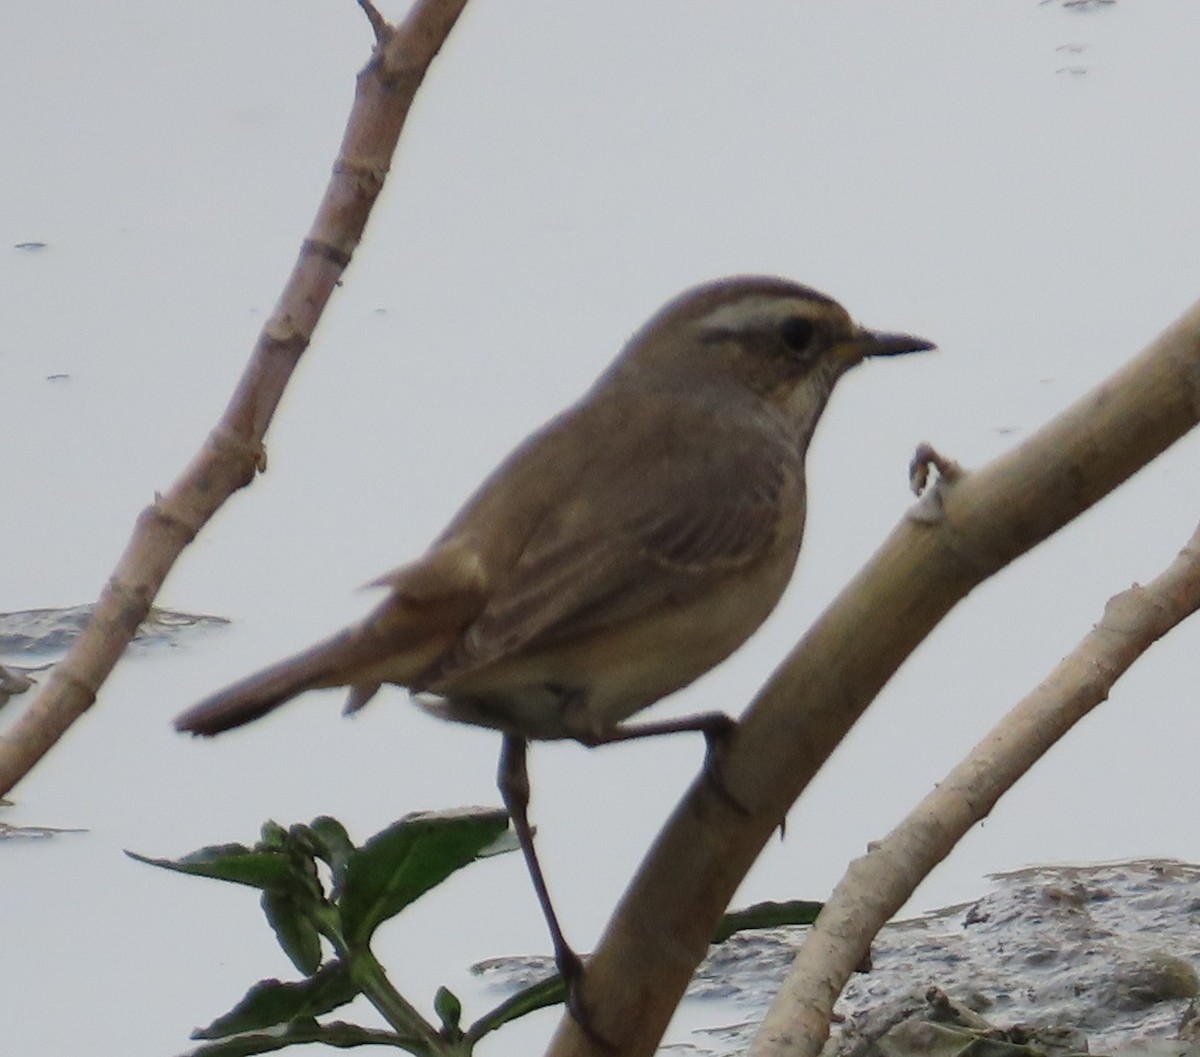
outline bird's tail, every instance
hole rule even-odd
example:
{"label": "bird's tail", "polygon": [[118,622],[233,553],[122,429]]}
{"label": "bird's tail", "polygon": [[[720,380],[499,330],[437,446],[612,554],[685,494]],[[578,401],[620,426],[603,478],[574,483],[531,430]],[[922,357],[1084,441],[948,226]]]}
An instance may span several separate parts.
{"label": "bird's tail", "polygon": [[253,674],[206,698],[176,718],[174,725],[177,730],[203,736],[212,736],[258,719],[305,691],[318,688],[347,685],[352,688],[347,710],[353,711],[365,704],[380,686],[381,678],[371,674],[371,669],[387,656],[389,651],[377,638],[360,625],[345,630],[304,651]]}

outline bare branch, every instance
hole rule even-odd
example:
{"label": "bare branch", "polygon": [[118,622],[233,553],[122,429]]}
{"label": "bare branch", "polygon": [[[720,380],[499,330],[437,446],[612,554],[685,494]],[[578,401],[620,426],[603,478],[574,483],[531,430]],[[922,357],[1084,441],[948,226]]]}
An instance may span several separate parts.
{"label": "bare branch", "polygon": [[332,178],[275,309],[262,330],[245,371],[217,427],[174,485],[140,514],[132,536],[96,606],[94,614],[65,659],[52,671],[42,692],[0,741],[0,795],[9,791],[89,706],[131,639],[180,553],[232,493],[249,484],[266,463],[262,440],[285,387],[359,241],[382,185],[413,98],[426,72],[464,8],[466,0],[417,0],[402,25],[384,32],[368,64],[358,75],[356,95]]}
{"label": "bare branch", "polygon": [[1132,587],[1108,601],[1102,620],[1032,693],[1019,703],[888,836],[850,866],[806,939],[751,1048],[751,1057],[817,1057],[827,1037],[834,1003],[882,925],[909,899],[916,887],[974,824],[988,815],[1002,795],[1070,729],[1107,698],[1112,686],[1150,646],[1200,607],[1200,532],[1199,528],[1173,562],[1152,584]]}
{"label": "bare branch", "polygon": [[[1200,308],[1198,304],[1131,363],[1004,457],[973,473],[964,472],[927,494],[805,636],[751,705],[720,766],[728,797],[715,793],[711,781],[695,782],[660,835],[618,907],[588,965],[584,1001],[591,1011],[593,1027],[623,1055],[652,1055],[730,897],[797,797],[895,670],[946,613],[976,585],[1076,517],[1190,430],[1200,418]],[[568,1017],[561,1022],[549,1052],[555,1057],[603,1056]],[[730,799],[748,809],[745,816],[730,805]]]}

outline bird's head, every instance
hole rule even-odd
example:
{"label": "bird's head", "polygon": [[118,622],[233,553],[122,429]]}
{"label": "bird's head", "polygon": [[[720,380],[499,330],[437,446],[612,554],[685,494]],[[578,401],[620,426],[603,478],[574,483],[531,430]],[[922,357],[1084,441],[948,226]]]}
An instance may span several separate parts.
{"label": "bird's head", "polygon": [[784,412],[809,434],[840,375],[867,358],[899,355],[933,349],[932,342],[906,334],[875,331],[858,325],[837,301],[808,287],[775,277],[745,276],[719,280],[686,291],[664,306],[629,342],[613,370],[637,377],[639,384],[686,392],[704,392],[752,395]]}

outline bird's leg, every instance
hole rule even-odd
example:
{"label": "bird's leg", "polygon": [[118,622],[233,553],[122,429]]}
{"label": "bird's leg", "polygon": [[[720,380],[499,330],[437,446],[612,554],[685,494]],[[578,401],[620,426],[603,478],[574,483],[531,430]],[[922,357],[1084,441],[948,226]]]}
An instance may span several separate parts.
{"label": "bird's leg", "polygon": [[721,758],[738,730],[738,723],[723,712],[706,712],[674,719],[636,724],[621,724],[603,732],[579,736],[577,740],[589,747],[612,743],[686,732],[701,732],[706,742],[704,772],[714,792],[725,802],[742,814],[749,814],[748,810],[732,795],[721,774]]}
{"label": "bird's leg", "polygon": [[613,1045],[594,1030],[583,1006],[582,991],[584,968],[582,960],[566,941],[550,898],[543,873],[533,843],[533,834],[528,819],[528,806],[530,798],[530,786],[527,769],[527,739],[518,736],[504,735],[498,771],[498,786],[504,804],[508,812],[551,936],[556,964],[565,984],[567,1009],[587,1035],[606,1049],[612,1049]]}
{"label": "bird's leg", "polygon": [[737,722],[724,713],[713,711],[673,719],[635,724],[620,724],[603,732],[580,736],[578,740],[589,747],[612,743],[686,732],[699,732],[704,735],[709,754],[719,751],[731,739],[737,728]]}

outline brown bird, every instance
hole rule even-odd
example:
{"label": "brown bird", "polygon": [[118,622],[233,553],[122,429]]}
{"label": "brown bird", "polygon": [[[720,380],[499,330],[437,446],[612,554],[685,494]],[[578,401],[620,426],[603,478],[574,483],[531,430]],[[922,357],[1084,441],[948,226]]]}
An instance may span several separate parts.
{"label": "brown bird", "polygon": [[387,595],[361,622],[208,698],[176,719],[177,729],[207,736],[248,723],[308,689],[349,686],[348,712],[358,710],[386,682],[408,688],[423,706],[447,718],[497,729],[504,734],[499,784],[530,869],[577,1016],[581,963],[563,939],[537,863],[528,822],[527,739],[569,739],[589,745],[684,730],[703,730],[710,737],[732,729],[732,721],[717,713],[634,726],[621,721],[695,680],[738,648],[774,609],[793,571],[805,526],[805,452],[837,379],[863,359],[932,349],[924,339],[863,329],[834,300],[804,286],[772,277],[731,277],[689,290],[666,305],[640,330],[581,400],[528,438],[488,478],[423,557],[374,581]]}

